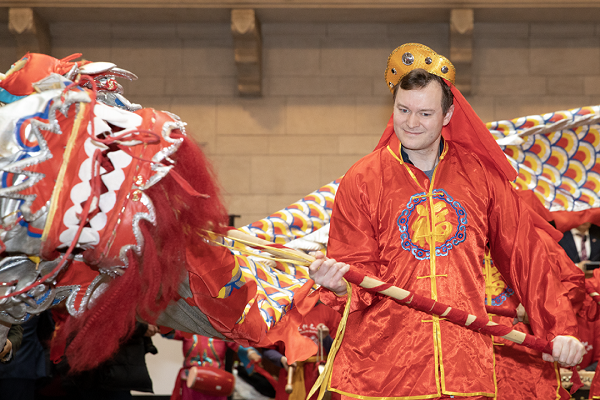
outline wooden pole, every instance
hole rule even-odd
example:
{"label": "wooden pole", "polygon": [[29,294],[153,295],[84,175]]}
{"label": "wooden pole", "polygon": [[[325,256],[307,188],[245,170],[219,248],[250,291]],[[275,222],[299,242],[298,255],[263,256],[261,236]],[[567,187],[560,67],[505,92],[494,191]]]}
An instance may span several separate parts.
{"label": "wooden pole", "polygon": [[287,383],[285,387],[285,391],[287,394],[291,394],[293,391],[293,376],[295,368],[294,366],[289,366],[288,368]]}
{"label": "wooden pole", "polygon": [[[299,265],[308,266],[316,259],[312,256],[291,248],[284,249],[272,247],[273,243],[256,237],[237,230],[232,230],[228,232],[228,236],[235,240],[239,240],[243,243],[253,245],[261,248],[261,250],[278,256],[284,256],[289,258],[293,258],[299,261],[292,261]],[[390,286],[387,289],[377,292],[398,300],[403,301],[412,293],[396,286]],[[384,285],[384,282],[378,280],[364,275],[362,282],[350,282],[367,289],[375,288]],[[524,333],[513,329],[510,333],[500,337],[518,344],[523,344],[528,334]],[[468,326],[476,320],[476,316],[469,314],[465,326]],[[449,313],[452,308],[448,307],[439,317],[444,317]],[[488,321],[486,326],[497,326],[500,325],[492,321]]]}

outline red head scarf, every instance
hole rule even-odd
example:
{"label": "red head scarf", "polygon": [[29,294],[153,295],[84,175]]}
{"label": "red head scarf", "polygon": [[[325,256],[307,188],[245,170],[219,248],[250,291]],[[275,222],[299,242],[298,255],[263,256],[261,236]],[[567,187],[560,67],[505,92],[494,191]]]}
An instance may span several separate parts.
{"label": "red head scarf", "polygon": [[[497,169],[507,180],[512,181],[516,179],[517,175],[517,171],[511,166],[504,153],[482,121],[477,115],[468,102],[456,87],[447,81],[445,81],[450,87],[454,96],[454,112],[449,124],[442,129],[442,135],[444,139],[456,143],[477,155],[480,160],[489,168]],[[387,145],[394,134],[393,114],[375,150]]]}

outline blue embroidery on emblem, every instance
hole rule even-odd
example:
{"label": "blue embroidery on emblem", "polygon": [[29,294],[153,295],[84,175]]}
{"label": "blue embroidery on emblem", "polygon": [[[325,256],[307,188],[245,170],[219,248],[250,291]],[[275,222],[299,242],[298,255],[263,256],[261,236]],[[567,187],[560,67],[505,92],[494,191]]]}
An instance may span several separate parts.
{"label": "blue embroidery on emblem", "polygon": [[512,296],[514,293],[513,289],[507,286],[498,296],[492,296],[492,306],[500,306],[506,301],[508,297]]}
{"label": "blue embroidery on emblem", "polygon": [[[458,225],[453,235],[435,248],[435,256],[447,256],[449,251],[455,246],[464,241],[466,237],[467,214],[460,202],[456,201],[442,189],[436,189],[432,191],[432,198],[443,201],[450,206],[450,209],[454,211],[458,219]],[[408,225],[411,217],[417,206],[427,200],[426,193],[425,192],[412,195],[405,208],[397,219],[397,223],[400,233],[402,249],[410,251],[413,256],[419,260],[430,259],[430,251],[419,246],[411,240],[408,229]]]}

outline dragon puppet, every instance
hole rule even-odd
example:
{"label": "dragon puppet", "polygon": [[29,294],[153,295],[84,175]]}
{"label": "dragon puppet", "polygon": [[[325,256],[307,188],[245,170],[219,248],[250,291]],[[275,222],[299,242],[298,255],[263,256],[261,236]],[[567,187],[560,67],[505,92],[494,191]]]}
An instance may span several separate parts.
{"label": "dragon puppet", "polygon": [[[136,80],[136,75],[107,62],[76,61],[80,53],[60,60],[46,55],[28,53],[0,78],[0,340],[10,327],[63,301],[71,317],[58,333],[57,340],[66,344],[66,356],[73,371],[88,370],[109,357],[131,330],[136,318],[172,328],[236,341],[243,345],[265,346],[284,340],[289,359],[306,359],[316,350],[296,330],[302,318],[319,299],[307,269],[294,262],[294,254],[285,249],[322,250],[327,242],[329,220],[339,180],[335,180],[280,211],[240,229],[233,236],[226,226],[227,217],[211,168],[199,147],[186,134],[185,124],[175,114],[142,107],[127,100],[117,78]],[[594,106],[544,115],[491,123],[487,126],[519,173],[515,186],[534,192],[547,209],[573,211],[600,206],[600,167],[595,166],[600,143],[600,107]],[[272,251],[256,250],[249,236],[269,245]]]}

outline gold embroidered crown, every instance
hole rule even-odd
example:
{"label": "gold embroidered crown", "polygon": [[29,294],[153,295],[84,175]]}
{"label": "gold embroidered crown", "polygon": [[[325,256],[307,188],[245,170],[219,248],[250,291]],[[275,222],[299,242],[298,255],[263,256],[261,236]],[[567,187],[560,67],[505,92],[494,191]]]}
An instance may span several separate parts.
{"label": "gold embroidered crown", "polygon": [[388,58],[387,67],[385,73],[385,79],[391,92],[401,79],[411,71],[420,68],[430,73],[441,77],[449,81],[454,85],[455,79],[455,68],[449,60],[443,56],[438,54],[428,47],[421,44],[413,43],[409,43],[398,47],[392,52]]}

